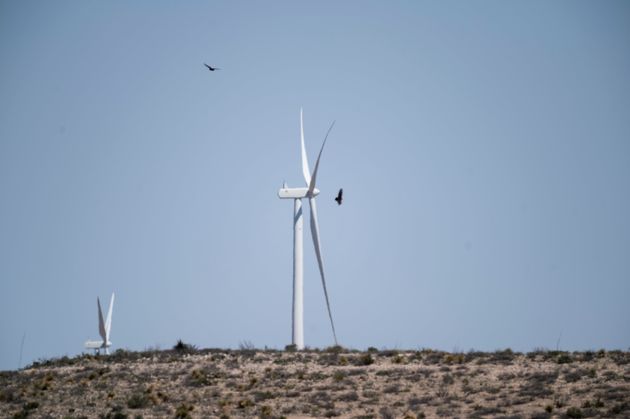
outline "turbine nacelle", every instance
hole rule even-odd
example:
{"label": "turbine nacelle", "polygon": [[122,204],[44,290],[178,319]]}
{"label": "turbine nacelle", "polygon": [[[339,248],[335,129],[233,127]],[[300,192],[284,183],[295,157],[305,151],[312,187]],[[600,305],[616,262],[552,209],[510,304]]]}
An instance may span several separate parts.
{"label": "turbine nacelle", "polygon": [[292,199],[311,198],[316,196],[321,192],[315,187],[311,193],[309,193],[309,187],[296,188],[292,188],[284,187],[278,190],[278,197],[281,199]]}

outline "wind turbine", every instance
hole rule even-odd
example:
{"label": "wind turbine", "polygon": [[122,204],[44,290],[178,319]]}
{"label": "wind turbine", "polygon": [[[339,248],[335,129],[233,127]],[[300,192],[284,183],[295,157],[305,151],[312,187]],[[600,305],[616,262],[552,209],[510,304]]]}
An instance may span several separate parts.
{"label": "wind turbine", "polygon": [[306,187],[296,188],[288,188],[285,182],[277,194],[280,199],[294,199],[294,210],[293,225],[294,229],[293,252],[293,295],[292,318],[292,343],[299,350],[304,349],[303,306],[303,221],[302,198],[308,198],[310,210],[310,228],[316,254],[329,317],[336,346],[337,339],[329,301],[325,279],[321,249],[316,203],[315,198],[320,192],[316,187],[316,180],[321,156],[328,136],[334,125],[334,121],[329,128],[321,148],[312,175],[310,171],[305,148],[303,122],[303,113],[301,108],[300,115],[301,149],[302,169]]}
{"label": "wind turbine", "polygon": [[92,341],[88,340],[85,344],[85,349],[94,349],[96,353],[100,353],[100,349],[102,348],[105,350],[105,354],[110,354],[108,349],[112,344],[109,338],[110,336],[112,313],[114,301],[114,292],[111,297],[106,321],[104,322],[101,308],[100,301],[97,296],[98,315],[99,325],[99,333],[103,341]]}

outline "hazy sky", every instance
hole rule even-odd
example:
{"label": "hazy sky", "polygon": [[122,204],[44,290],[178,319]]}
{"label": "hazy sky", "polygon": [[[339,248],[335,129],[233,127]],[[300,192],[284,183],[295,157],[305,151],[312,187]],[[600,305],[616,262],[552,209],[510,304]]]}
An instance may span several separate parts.
{"label": "hazy sky", "polygon": [[[541,347],[571,349],[630,348],[630,3],[625,1],[309,2],[2,1],[0,9],[0,369],[16,369],[24,333],[23,366],[39,358],[80,354],[85,340],[98,338],[96,296],[107,302],[115,290],[111,349],[169,348],[180,338],[201,347],[237,347],[241,341],[282,349],[291,339],[292,251],[292,202],[276,198],[284,179],[291,186],[303,186],[299,150],[299,108],[304,106],[306,141],[312,166],[330,121],[337,121],[323,154],[318,179],[320,229],[330,297],[340,343],[349,347],[530,350]],[[310,234],[305,228],[305,342],[322,348],[333,343]],[[333,200],[339,187],[345,188],[345,203],[339,208]],[[203,62],[223,68],[211,74]]]}

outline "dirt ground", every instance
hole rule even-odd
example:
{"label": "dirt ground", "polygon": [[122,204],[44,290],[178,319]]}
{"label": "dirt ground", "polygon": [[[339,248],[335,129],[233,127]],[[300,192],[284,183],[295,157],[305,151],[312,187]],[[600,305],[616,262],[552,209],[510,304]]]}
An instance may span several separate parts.
{"label": "dirt ground", "polygon": [[200,417],[279,417],[402,418],[447,417],[473,418],[630,417],[630,352],[615,351],[579,352],[538,351],[525,354],[510,351],[453,353],[428,350],[416,351],[350,351],[339,347],[302,351],[197,349],[187,344],[177,350],[134,352],[119,350],[108,356],[87,355],[37,362],[22,370],[0,372],[0,414],[4,417],[105,418]]}

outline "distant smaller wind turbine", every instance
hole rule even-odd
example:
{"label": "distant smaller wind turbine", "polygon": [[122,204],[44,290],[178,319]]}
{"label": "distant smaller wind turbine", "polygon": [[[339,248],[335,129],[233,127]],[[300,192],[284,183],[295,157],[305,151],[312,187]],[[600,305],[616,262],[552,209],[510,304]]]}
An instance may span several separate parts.
{"label": "distant smaller wind turbine", "polygon": [[204,62],[205,67],[207,67],[209,71],[221,70],[220,69],[220,68],[215,67],[211,67],[211,66],[205,63]]}
{"label": "distant smaller wind turbine", "polygon": [[114,292],[111,297],[106,321],[104,322],[101,308],[100,301],[97,296],[98,315],[99,325],[99,333],[103,341],[88,341],[84,344],[86,349],[94,349],[96,353],[100,353],[100,349],[105,349],[105,354],[110,354],[108,349],[112,344],[109,338],[110,336],[112,313],[114,301]]}

